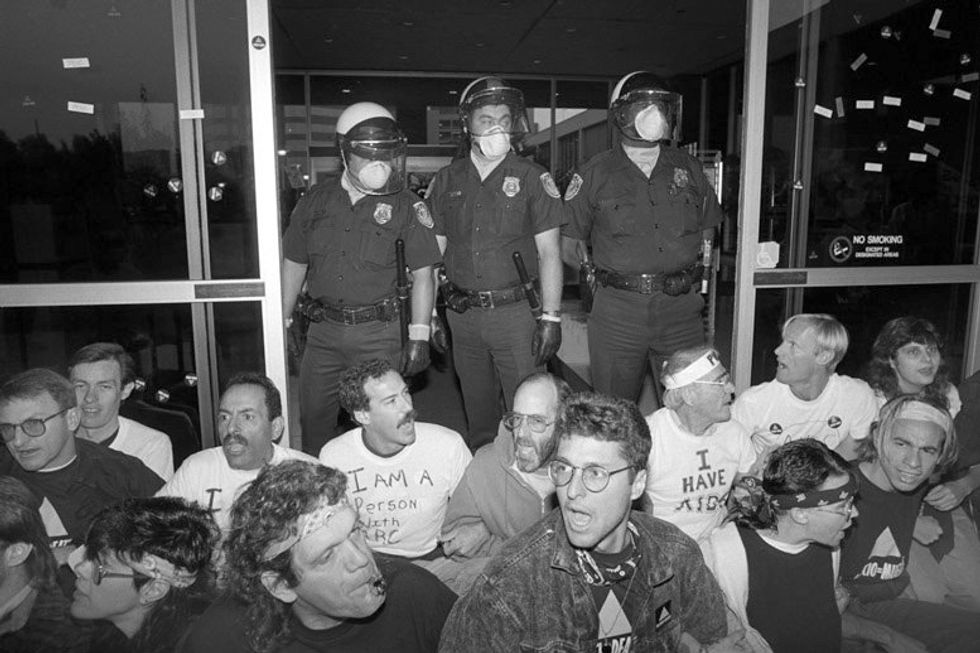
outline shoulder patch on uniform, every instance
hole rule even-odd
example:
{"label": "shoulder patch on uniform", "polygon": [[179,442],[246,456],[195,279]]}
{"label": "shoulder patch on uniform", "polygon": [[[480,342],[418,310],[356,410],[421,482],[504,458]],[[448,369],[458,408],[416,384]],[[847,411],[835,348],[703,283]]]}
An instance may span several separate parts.
{"label": "shoulder patch on uniform", "polygon": [[583,184],[583,178],[577,173],[575,173],[572,178],[566,190],[564,197],[564,201],[569,201],[577,195]]}
{"label": "shoulder patch on uniform", "polygon": [[550,173],[546,172],[539,176],[546,194],[555,199],[560,199],[561,196],[553,179]]}
{"label": "shoulder patch on uniform", "polygon": [[520,180],[518,177],[508,176],[503,179],[502,190],[505,195],[510,198],[514,197],[521,191]]}
{"label": "shoulder patch on uniform", "polygon": [[390,221],[392,216],[392,205],[385,203],[377,203],[373,216],[374,220],[380,225],[384,225]]}
{"label": "shoulder patch on uniform", "polygon": [[417,218],[420,224],[429,229],[433,228],[434,222],[430,212],[424,201],[418,201],[413,206]]}

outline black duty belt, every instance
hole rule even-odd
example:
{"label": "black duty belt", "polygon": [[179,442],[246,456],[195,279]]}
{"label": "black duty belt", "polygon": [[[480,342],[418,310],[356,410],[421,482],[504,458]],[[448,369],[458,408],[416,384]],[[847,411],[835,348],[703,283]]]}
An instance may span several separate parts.
{"label": "black duty belt", "polygon": [[470,307],[493,308],[517,302],[526,299],[526,293],[522,285],[518,284],[511,287],[502,289],[478,291],[461,288],[457,288],[467,296]]}
{"label": "black duty belt", "polygon": [[[691,275],[697,272],[698,264],[696,263],[691,266],[677,271],[660,273],[628,275],[600,269],[596,269],[596,278],[601,285],[643,294],[651,294],[664,291],[666,282],[675,280],[679,277]],[[691,282],[687,282],[688,288]]]}
{"label": "black duty belt", "polygon": [[396,297],[388,297],[375,304],[362,306],[336,305],[317,300],[312,301],[306,310],[307,317],[314,322],[320,322],[328,320],[350,326],[376,321],[390,322],[399,318],[399,305]]}

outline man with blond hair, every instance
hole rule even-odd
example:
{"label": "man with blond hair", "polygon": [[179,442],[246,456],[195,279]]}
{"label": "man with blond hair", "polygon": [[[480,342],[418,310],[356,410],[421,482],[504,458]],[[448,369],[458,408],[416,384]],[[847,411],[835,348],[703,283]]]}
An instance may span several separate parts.
{"label": "man with blond hair", "polygon": [[836,368],[847,352],[849,341],[847,330],[835,317],[827,314],[798,314],[789,318],[782,327],[782,342],[775,350],[777,367],[775,379],[752,387],[740,395],[733,404],[732,416],[750,430],[757,451],[761,454],[786,442],[808,437],[820,440],[849,460],[855,459],[857,442],[866,438],[877,413],[877,403],[872,390],[864,381],[835,373]]}

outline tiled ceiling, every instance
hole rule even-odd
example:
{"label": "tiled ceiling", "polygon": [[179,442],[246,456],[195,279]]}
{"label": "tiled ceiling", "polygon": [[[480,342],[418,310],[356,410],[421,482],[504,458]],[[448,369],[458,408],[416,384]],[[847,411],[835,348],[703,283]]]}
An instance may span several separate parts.
{"label": "tiled ceiling", "polygon": [[739,0],[271,0],[276,69],[381,70],[459,73],[493,72],[614,78],[635,69],[648,69],[664,75],[693,74],[709,71],[743,56],[745,1]]}

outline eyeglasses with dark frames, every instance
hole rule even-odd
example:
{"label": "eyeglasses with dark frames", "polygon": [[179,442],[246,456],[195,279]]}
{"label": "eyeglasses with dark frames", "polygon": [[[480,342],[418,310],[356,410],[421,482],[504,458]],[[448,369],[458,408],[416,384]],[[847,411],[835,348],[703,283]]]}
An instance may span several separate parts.
{"label": "eyeglasses with dark frames", "polygon": [[560,460],[554,460],[549,463],[549,476],[556,487],[562,487],[570,483],[576,470],[581,470],[583,484],[588,491],[595,493],[601,492],[608,486],[611,476],[632,468],[632,466],[627,466],[614,470],[608,470],[598,465],[587,465],[583,467],[575,466]]}
{"label": "eyeglasses with dark frames", "polygon": [[67,411],[72,407],[67,407],[45,418],[30,418],[18,424],[0,423],[0,435],[5,443],[13,441],[18,427],[29,437],[37,438],[43,436],[46,431],[46,423],[52,419],[61,415]]}

